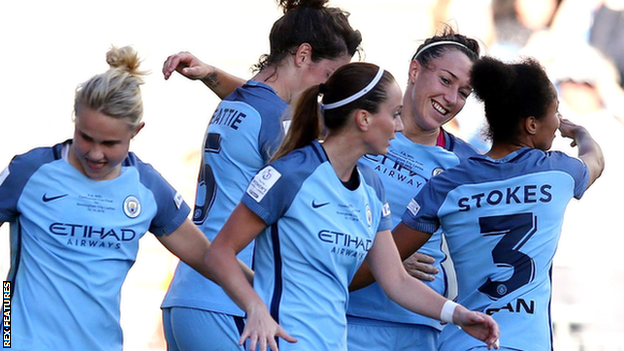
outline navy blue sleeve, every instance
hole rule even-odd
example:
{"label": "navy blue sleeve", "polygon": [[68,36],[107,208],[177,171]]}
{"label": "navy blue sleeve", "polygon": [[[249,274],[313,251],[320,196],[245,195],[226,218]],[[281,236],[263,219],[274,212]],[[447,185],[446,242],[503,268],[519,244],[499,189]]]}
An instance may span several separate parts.
{"label": "navy blue sleeve", "polygon": [[60,158],[60,150],[63,144],[59,144],[52,148],[37,148],[30,151],[26,154],[15,156],[7,167],[0,174],[0,222],[9,222],[14,220],[19,214],[17,210],[17,204],[25,185],[33,174],[43,165],[56,159]]}
{"label": "navy blue sleeve", "polygon": [[190,207],[186,203],[181,196],[151,165],[143,163],[131,152],[125,161],[138,168],[141,183],[147,187],[152,193],[155,198],[157,205],[157,213],[150,226],[149,231],[157,235],[170,234],[176,230],[187,218],[190,211]]}

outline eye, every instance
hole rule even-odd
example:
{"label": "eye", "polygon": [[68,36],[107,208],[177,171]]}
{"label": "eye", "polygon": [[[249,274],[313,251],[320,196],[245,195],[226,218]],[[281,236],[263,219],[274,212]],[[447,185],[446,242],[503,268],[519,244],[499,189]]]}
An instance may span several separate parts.
{"label": "eye", "polygon": [[93,140],[92,138],[84,133],[80,132],[79,134],[82,139],[88,142],[92,142]]}
{"label": "eye", "polygon": [[470,95],[472,92],[472,90],[462,89],[460,89],[459,92],[461,96],[465,99],[467,99]]}
{"label": "eye", "polygon": [[116,145],[120,143],[117,141],[105,141],[101,143],[103,144],[102,145],[109,147],[115,146]]}
{"label": "eye", "polygon": [[452,84],[451,83],[451,80],[448,78],[444,76],[443,76],[439,78],[441,79],[439,80],[441,80],[443,84],[448,85]]}

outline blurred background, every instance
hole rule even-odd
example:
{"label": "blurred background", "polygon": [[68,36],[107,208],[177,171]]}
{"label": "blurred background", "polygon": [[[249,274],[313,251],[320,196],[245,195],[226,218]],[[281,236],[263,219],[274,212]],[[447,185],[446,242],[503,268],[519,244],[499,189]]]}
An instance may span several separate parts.
{"label": "blurred background", "polygon": [[[618,261],[624,241],[623,214],[624,145],[624,95],[621,76],[624,69],[624,0],[331,0],[329,4],[349,11],[352,26],[363,33],[363,60],[381,65],[394,74],[399,82],[406,82],[409,60],[423,40],[447,24],[480,41],[485,53],[510,61],[526,55],[537,57],[547,69],[560,92],[560,110],[564,116],[587,127],[603,148],[607,165],[603,175],[581,201],[573,201],[568,209],[553,272],[552,318],[555,325],[555,345],[557,350],[624,350],[624,266]],[[104,55],[111,46],[133,45],[144,60],[142,68],[152,71],[143,88],[146,126],[130,146],[144,161],[153,164],[192,206],[204,131],[219,100],[200,82],[189,81],[177,74],[165,82],[160,69],[168,55],[187,50],[203,60],[246,79],[251,77],[250,68],[267,49],[270,26],[281,14],[273,0],[187,1],[175,3],[156,0],[56,1],[33,0],[29,1],[5,1],[0,4],[0,67],[3,71],[0,86],[0,169],[6,167],[14,155],[69,139],[73,132],[72,115],[74,88],[94,75],[108,70]],[[128,276],[122,292],[122,320],[126,350],[164,350],[159,307],[177,262],[149,233],[143,238],[137,261]],[[481,136],[483,113],[480,104],[472,99],[447,129],[485,151],[489,145]],[[8,225],[0,227],[0,271],[5,277],[9,267]],[[577,155],[566,140],[557,140],[555,148]]]}

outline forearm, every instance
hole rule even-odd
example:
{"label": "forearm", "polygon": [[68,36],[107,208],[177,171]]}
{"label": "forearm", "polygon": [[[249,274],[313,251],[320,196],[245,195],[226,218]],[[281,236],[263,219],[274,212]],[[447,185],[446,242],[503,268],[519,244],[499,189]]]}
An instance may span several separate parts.
{"label": "forearm", "polygon": [[355,291],[366,287],[376,281],[366,261],[365,260],[354,276],[349,286],[349,291]]}
{"label": "forearm", "polygon": [[235,252],[224,249],[216,249],[210,248],[205,257],[205,263],[214,278],[214,281],[218,283],[233,301],[242,309],[248,312],[256,306],[263,303],[252,287],[253,273],[249,268],[236,258]]}
{"label": "forearm", "polygon": [[213,66],[209,66],[212,68],[210,73],[203,77],[201,81],[210,89],[221,99],[223,99],[233,92],[237,87],[241,86],[245,83],[244,79],[237,77],[226,72]]}
{"label": "forearm", "polygon": [[401,275],[398,280],[389,284],[383,280],[379,282],[387,296],[396,303],[409,310],[421,315],[440,320],[440,313],[445,302],[448,300],[421,281],[406,273]]}
{"label": "forearm", "polygon": [[574,140],[578,147],[578,157],[588,165],[590,173],[590,185],[601,175],[605,165],[604,156],[600,147],[594,139],[590,135],[585,128],[579,128],[579,130],[575,133]]}
{"label": "forearm", "polygon": [[[400,257],[400,260],[403,261],[407,259],[425,244],[431,235],[431,234],[416,231],[410,228],[401,221],[392,231],[392,236]],[[361,289],[375,282],[375,278],[368,263],[368,260],[365,260],[354,276],[350,284],[349,289],[351,291]]]}

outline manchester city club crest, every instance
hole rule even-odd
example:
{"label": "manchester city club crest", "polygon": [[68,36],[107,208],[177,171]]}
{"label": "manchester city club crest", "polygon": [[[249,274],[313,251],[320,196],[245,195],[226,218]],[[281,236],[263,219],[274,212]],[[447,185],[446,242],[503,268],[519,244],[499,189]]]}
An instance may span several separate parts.
{"label": "manchester city club crest", "polygon": [[366,204],[366,218],[368,226],[370,227],[372,223],[372,212],[370,208],[369,204]]}
{"label": "manchester city club crest", "polygon": [[141,210],[141,206],[140,202],[138,198],[134,196],[129,196],[124,200],[123,209],[125,214],[130,218],[135,218],[140,215]]}

